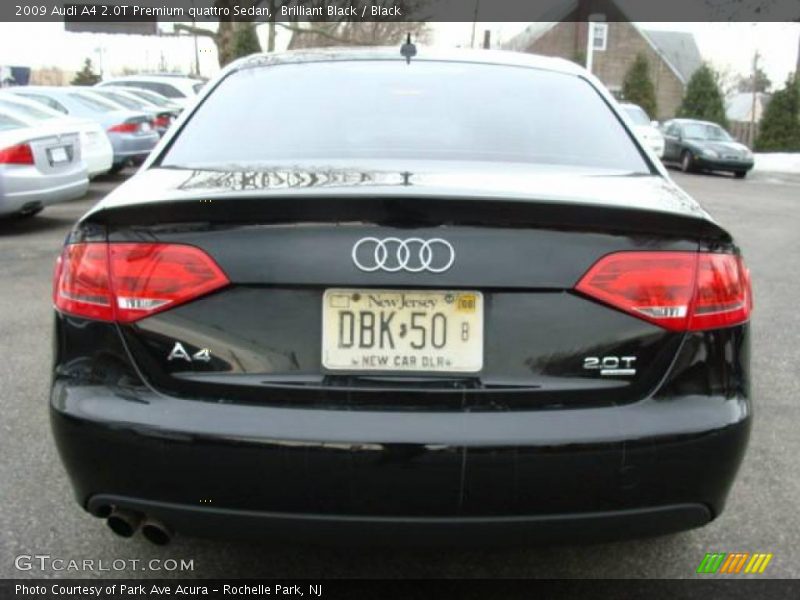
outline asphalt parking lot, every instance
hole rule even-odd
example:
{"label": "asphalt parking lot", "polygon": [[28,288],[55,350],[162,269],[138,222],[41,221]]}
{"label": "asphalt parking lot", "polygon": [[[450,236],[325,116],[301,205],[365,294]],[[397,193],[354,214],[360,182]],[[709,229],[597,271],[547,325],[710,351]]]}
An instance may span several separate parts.
{"label": "asphalt parking lot", "polygon": [[[491,550],[444,550],[340,549],[278,546],[265,539],[263,544],[220,543],[177,537],[169,547],[152,546],[140,536],[128,540],[115,537],[102,521],[86,515],[75,502],[49,433],[47,402],[51,347],[51,274],[55,256],[71,224],[96,201],[124,179],[124,175],[94,182],[88,198],[53,207],[31,220],[0,222],[0,484],[0,577],[330,577],[680,577],[695,577],[695,570],[706,552],[769,552],[775,555],[763,577],[800,577],[800,513],[796,505],[800,494],[800,436],[796,435],[800,414],[800,313],[795,306],[800,295],[800,179],[756,176],[740,181],[725,176],[676,174],[674,178],[738,238],[753,274],[755,301],[753,321],[753,369],[756,418],[748,454],[722,517],[703,529],[659,538],[603,545]],[[66,559],[140,560],[142,565],[152,558],[193,560],[193,572],[132,570],[75,572],[15,568],[15,556],[36,554]],[[714,469],[714,456],[708,456],[708,469]]]}

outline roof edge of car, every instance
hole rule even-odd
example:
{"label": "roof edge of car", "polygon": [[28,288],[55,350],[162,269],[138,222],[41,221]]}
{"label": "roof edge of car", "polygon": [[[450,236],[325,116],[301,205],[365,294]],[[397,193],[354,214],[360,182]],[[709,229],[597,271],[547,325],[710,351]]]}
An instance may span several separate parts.
{"label": "roof edge of car", "polygon": [[[433,47],[417,46],[418,51],[411,62],[452,62],[534,68],[567,74],[578,75],[584,74],[585,70],[577,64],[562,58],[525,53],[498,50],[442,49]],[[266,66],[323,62],[368,61],[391,61],[406,62],[397,47],[375,46],[377,47],[333,48],[293,50],[282,52],[253,54],[239,59],[230,64],[225,70],[235,71]]]}

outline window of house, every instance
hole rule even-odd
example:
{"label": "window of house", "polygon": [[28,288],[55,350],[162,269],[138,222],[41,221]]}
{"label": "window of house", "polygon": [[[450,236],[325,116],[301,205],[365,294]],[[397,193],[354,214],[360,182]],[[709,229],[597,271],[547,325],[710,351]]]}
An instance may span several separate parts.
{"label": "window of house", "polygon": [[593,49],[596,51],[605,51],[607,46],[608,28],[608,23],[602,23],[596,22],[592,24],[593,30],[592,28]]}

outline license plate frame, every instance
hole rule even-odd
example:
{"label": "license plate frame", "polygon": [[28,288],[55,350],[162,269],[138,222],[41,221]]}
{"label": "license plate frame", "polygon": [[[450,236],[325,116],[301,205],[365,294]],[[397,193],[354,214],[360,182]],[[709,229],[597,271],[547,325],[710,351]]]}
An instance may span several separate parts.
{"label": "license plate frame", "polygon": [[[384,289],[327,288],[322,295],[322,320],[321,361],[324,370],[334,373],[406,374],[413,373],[428,375],[478,373],[484,368],[484,327],[485,305],[483,293],[475,290],[406,290]],[[371,319],[362,320],[361,312],[372,313],[372,347],[361,347],[367,329],[361,326]],[[353,313],[352,318],[341,313]],[[394,347],[389,344],[390,337]]]}
{"label": "license plate frame", "polygon": [[47,154],[50,164],[54,166],[69,163],[70,159],[68,151],[67,146],[58,146],[47,149]]}

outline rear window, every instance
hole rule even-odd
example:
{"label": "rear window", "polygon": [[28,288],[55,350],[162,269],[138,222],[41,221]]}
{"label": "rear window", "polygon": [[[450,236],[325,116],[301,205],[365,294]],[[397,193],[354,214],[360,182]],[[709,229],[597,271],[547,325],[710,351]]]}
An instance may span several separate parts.
{"label": "rear window", "polygon": [[99,99],[96,99],[86,94],[72,93],[68,96],[81,104],[85,107],[94,112],[104,113],[112,111],[116,109],[113,105],[108,104]]}
{"label": "rear window", "polygon": [[0,131],[15,129],[25,127],[24,123],[17,120],[6,114],[0,113]]}
{"label": "rear window", "polygon": [[167,99],[160,95],[155,93],[151,93],[145,90],[130,88],[128,92],[144,99],[157,106],[162,107],[169,106],[172,104]]}
{"label": "rear window", "polygon": [[146,104],[120,94],[104,91],[95,91],[95,93],[100,95],[104,98],[117,103],[126,108],[138,110],[146,106]]}
{"label": "rear window", "polygon": [[147,81],[137,81],[129,81],[125,84],[133,87],[137,87],[152,91],[161,95],[167,98],[184,98],[185,96],[182,92],[172,85],[163,83]]}
{"label": "rear window", "polygon": [[344,61],[320,63],[292,64],[247,69],[230,74],[199,107],[162,160],[164,166],[206,166],[291,161],[323,161],[333,159],[410,159],[533,163],[598,167],[649,173],[648,166],[616,116],[589,83],[577,76],[527,68],[447,62]]}
{"label": "rear window", "polygon": [[55,115],[28,105],[2,99],[0,99],[0,109],[5,109],[18,114],[37,120],[44,120],[56,118]]}

